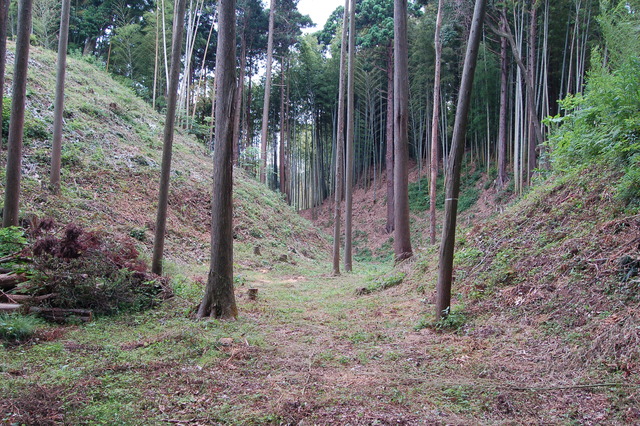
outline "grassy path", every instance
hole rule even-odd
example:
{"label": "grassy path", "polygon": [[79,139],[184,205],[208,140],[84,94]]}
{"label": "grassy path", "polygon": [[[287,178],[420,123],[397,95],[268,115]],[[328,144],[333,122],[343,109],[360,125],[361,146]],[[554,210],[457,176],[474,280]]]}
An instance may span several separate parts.
{"label": "grassy path", "polygon": [[[0,421],[35,424],[466,424],[540,421],[565,418],[564,413],[542,413],[539,409],[549,397],[588,396],[590,404],[602,404],[603,395],[588,390],[537,394],[509,391],[502,387],[528,367],[527,356],[517,352],[520,343],[478,334],[461,335],[414,329],[424,305],[411,283],[358,297],[355,290],[367,285],[366,275],[323,276],[317,264],[314,271],[285,270],[247,272],[245,284],[237,287],[241,318],[236,322],[197,321],[187,318],[202,290],[187,283],[177,285],[178,297],[156,311],[103,319],[81,327],[52,327],[40,333],[39,340],[17,347],[0,349]],[[246,296],[247,287],[259,288],[258,301],[249,301]],[[506,354],[503,359],[492,358],[495,351]]]}

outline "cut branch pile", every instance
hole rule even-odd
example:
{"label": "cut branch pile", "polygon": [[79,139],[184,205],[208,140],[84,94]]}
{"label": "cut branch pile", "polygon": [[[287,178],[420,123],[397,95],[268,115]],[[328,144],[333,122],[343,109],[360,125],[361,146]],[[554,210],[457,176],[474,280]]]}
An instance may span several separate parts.
{"label": "cut branch pile", "polygon": [[0,258],[0,265],[7,267],[0,272],[0,313],[17,312],[24,314],[33,314],[54,322],[80,321],[85,322],[91,321],[94,314],[110,314],[126,311],[133,311],[151,308],[160,300],[171,296],[171,291],[165,280],[148,272],[145,264],[138,259],[138,253],[133,242],[85,231],[77,225],[71,224],[59,231],[51,219],[31,223],[29,243],[19,251]]}

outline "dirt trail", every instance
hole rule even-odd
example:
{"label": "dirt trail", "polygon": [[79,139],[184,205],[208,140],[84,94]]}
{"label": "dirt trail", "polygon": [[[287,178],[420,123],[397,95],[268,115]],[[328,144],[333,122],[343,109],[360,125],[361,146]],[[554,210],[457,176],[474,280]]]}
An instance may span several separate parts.
{"label": "dirt trail", "polygon": [[555,350],[559,356],[563,350],[551,347],[541,338],[539,351],[512,327],[494,324],[459,335],[426,329],[416,331],[415,327],[425,307],[412,285],[405,285],[363,296],[356,296],[355,290],[365,285],[362,276],[348,274],[340,277],[295,278],[282,280],[266,278],[260,285],[261,299],[247,313],[266,335],[267,349],[260,354],[258,369],[263,373],[259,386],[267,395],[267,406],[261,407],[276,414],[289,424],[492,424],[505,422],[528,423],[565,421],[571,418],[585,420],[586,424],[604,420],[608,405],[606,393],[597,389],[520,390],[519,386],[528,388],[549,386],[559,382],[571,383],[572,371],[563,372],[562,360],[555,366],[540,362],[539,354]]}

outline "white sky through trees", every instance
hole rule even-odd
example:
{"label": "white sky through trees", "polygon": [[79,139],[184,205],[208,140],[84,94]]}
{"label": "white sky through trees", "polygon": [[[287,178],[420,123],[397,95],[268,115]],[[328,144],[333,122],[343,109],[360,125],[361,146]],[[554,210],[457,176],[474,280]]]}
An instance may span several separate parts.
{"label": "white sky through trees", "polygon": [[321,30],[332,12],[339,6],[344,5],[344,0],[300,0],[298,4],[298,9],[301,14],[310,16],[312,20],[317,26],[313,28],[308,28],[303,30],[305,33],[309,33]]}

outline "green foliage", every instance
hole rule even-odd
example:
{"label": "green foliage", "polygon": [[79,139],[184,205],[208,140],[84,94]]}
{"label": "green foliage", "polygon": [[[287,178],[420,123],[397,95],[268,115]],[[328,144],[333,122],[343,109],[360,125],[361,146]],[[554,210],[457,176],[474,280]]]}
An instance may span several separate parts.
{"label": "green foliage", "polygon": [[640,159],[632,165],[625,168],[625,174],[620,181],[616,188],[616,198],[624,204],[633,209],[640,209]]}
{"label": "green foliage", "polygon": [[33,336],[37,329],[43,325],[43,321],[41,319],[31,316],[27,316],[16,314],[0,314],[0,339],[10,342],[21,341],[28,339]]}
{"label": "green foliage", "polygon": [[462,306],[457,306],[452,309],[448,308],[443,317],[435,323],[434,328],[437,330],[448,330],[458,332],[466,324],[467,320],[466,316],[463,311],[464,307]]}
{"label": "green foliage", "polygon": [[640,194],[637,184],[640,178],[637,167],[640,156],[640,51],[637,46],[639,27],[638,1],[620,2],[598,18],[603,26],[608,63],[597,48],[592,55],[592,68],[589,74],[584,95],[570,95],[559,103],[566,114],[546,119],[546,124],[552,127],[549,144],[552,148],[551,157],[555,169],[561,171],[573,170],[594,162],[602,161],[615,164],[625,171],[625,175],[617,188],[617,197],[626,204],[637,204]]}
{"label": "green foliage", "polygon": [[368,294],[373,292],[380,291],[400,285],[403,281],[407,274],[400,272],[388,274],[381,275],[374,278],[370,279],[370,284],[365,287],[358,290],[357,292],[360,294]]}
{"label": "green foliage", "polygon": [[23,229],[16,227],[8,227],[4,228],[0,228],[0,258],[17,252],[21,250],[27,242]]}
{"label": "green foliage", "polygon": [[[458,200],[458,212],[464,212],[473,206],[478,200],[480,193],[475,184],[478,182],[482,175],[481,170],[477,170],[472,173],[462,173],[460,192]],[[429,186],[429,177],[424,177],[419,182],[409,183],[409,200],[410,210],[414,212],[422,212],[430,209]],[[436,182],[436,208],[440,210],[444,205],[444,197],[445,193],[444,182],[444,175],[440,174]]]}
{"label": "green foliage", "polygon": [[[30,110],[25,110],[24,135],[25,139],[30,140],[36,139],[41,140],[46,139],[51,135],[45,123],[41,119],[34,118]],[[8,137],[10,120],[12,99],[9,97],[3,97],[2,112],[2,133],[3,145],[6,146]]]}

